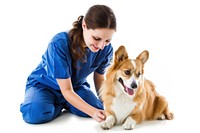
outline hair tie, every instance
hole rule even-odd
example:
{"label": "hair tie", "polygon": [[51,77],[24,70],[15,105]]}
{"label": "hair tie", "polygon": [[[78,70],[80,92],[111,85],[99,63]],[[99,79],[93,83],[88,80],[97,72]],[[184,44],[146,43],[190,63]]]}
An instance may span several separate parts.
{"label": "hair tie", "polygon": [[82,23],[84,16],[79,16],[78,19],[78,25],[82,25]]}

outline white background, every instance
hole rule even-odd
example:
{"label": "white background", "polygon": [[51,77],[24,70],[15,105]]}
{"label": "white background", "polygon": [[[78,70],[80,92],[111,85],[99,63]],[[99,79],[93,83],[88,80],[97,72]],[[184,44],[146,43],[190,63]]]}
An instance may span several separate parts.
{"label": "white background", "polygon": [[[200,40],[200,4],[198,0],[169,0],[165,1],[157,0],[136,1],[126,0],[75,0],[71,1],[63,0],[5,0],[0,2],[0,71],[1,82],[0,105],[1,107],[0,112],[1,132],[9,132],[13,131],[20,132],[54,132],[82,131],[103,132],[97,122],[92,119],[88,119],[82,118],[66,113],[51,122],[45,124],[35,125],[28,124],[23,121],[19,109],[20,104],[23,100],[24,96],[26,78],[39,62],[42,55],[45,51],[48,43],[55,34],[61,31],[65,31],[71,28],[73,22],[77,19],[79,15],[84,15],[88,8],[94,4],[105,4],[111,7],[115,12],[117,19],[117,31],[113,38],[112,43],[115,49],[121,45],[125,45],[129,53],[131,58],[135,58],[139,53],[146,49],[150,52],[150,57],[145,66],[145,77],[153,81],[157,85],[157,90],[169,100],[169,106],[175,115],[174,121],[163,121],[145,122],[135,128],[134,132],[182,132],[199,132],[199,115],[200,111],[199,106],[200,97],[199,89],[200,91],[199,83],[200,65],[199,60],[200,54],[199,50]],[[109,131],[123,131],[121,127],[117,126]],[[91,76],[88,80],[92,82]]]}

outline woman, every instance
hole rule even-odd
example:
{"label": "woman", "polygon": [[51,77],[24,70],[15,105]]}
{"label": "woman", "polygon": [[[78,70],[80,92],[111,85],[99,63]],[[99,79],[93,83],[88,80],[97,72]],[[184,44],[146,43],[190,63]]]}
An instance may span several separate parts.
{"label": "woman", "polygon": [[91,90],[89,85],[86,79],[89,74],[94,73],[94,83],[97,94],[100,87],[104,79],[105,68],[109,65],[113,55],[113,48],[110,43],[113,35],[116,31],[116,19],[112,9],[105,5],[95,5],[90,7],[85,16],[80,16],[73,24],[73,28],[68,32],[62,32],[55,35],[50,42],[46,51],[42,56],[42,60],[34,71],[29,76],[27,80],[24,102],[20,106],[20,110],[22,113],[23,119],[28,123],[36,124],[50,121],[57,117],[61,112],[63,108],[74,114],[84,117],[91,117],[99,122],[103,121],[105,118],[102,102],[97,98]]}

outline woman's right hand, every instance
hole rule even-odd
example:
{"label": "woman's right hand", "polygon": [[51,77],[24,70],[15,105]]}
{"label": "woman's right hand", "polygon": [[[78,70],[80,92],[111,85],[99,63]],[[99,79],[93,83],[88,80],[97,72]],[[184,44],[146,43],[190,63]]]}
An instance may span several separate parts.
{"label": "woman's right hand", "polygon": [[103,110],[96,109],[96,110],[92,116],[92,118],[96,120],[96,121],[100,123],[101,122],[105,120],[106,118],[105,111]]}

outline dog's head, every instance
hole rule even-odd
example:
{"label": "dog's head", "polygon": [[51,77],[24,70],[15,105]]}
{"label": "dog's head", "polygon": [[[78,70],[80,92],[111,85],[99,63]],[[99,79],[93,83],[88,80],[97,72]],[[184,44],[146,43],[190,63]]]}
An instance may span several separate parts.
{"label": "dog's head", "polygon": [[144,66],[145,62],[148,60],[149,56],[149,52],[146,50],[139,54],[136,59],[130,59],[128,56],[128,54],[124,46],[120,46],[116,51],[115,53],[114,62],[114,69],[116,70],[115,77],[117,81],[118,86],[120,86],[121,90],[122,91],[128,95],[128,96],[133,97],[136,93],[139,87],[139,86],[143,84],[143,80]]}

